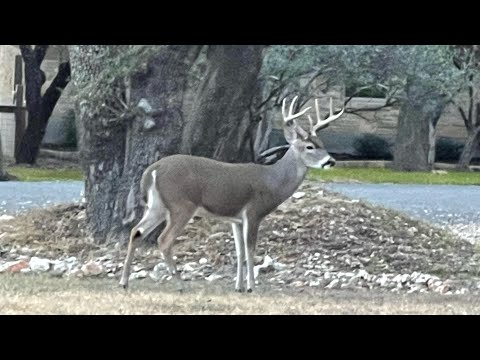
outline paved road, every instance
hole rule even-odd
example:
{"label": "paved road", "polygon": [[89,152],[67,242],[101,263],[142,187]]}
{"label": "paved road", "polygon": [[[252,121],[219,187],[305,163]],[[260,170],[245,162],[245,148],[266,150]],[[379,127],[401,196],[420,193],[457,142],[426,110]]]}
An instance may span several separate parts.
{"label": "paved road", "polygon": [[0,214],[16,215],[28,209],[36,207],[45,207],[53,204],[66,203],[74,201],[80,201],[82,197],[84,182],[80,181],[64,181],[28,182],[16,182],[10,181],[8,182],[0,182]]}
{"label": "paved road", "polygon": [[[341,193],[351,198],[363,199],[375,204],[403,211],[413,216],[428,220],[440,224],[460,224],[475,223],[480,224],[480,186],[426,185],[380,184],[350,184],[334,183],[325,185],[325,188]],[[14,215],[33,207],[41,207],[64,202],[81,201],[84,183],[79,181],[71,181],[67,182],[0,182],[0,214],[7,214]]]}
{"label": "paved road", "polygon": [[345,195],[351,198],[367,200],[371,203],[398,210],[408,213],[412,216],[424,219],[434,223],[447,225],[475,223],[480,224],[480,186],[438,185],[383,184],[350,184],[337,183],[325,185],[325,188]]}

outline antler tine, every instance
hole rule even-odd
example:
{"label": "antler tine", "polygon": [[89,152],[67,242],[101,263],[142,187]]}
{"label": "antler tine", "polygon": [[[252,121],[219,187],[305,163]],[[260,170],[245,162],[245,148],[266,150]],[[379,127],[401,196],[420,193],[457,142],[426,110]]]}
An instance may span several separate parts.
{"label": "antler tine", "polygon": [[329,108],[330,112],[328,119],[322,120],[321,119],[320,111],[318,103],[318,99],[315,99],[315,105],[317,117],[317,123],[314,127],[313,125],[313,121],[309,116],[309,120],[311,125],[311,134],[312,136],[316,136],[316,131],[321,128],[340,117],[343,113],[344,112],[344,108],[337,114],[333,115],[333,100],[334,99],[330,98],[330,104]]}
{"label": "antler tine", "polygon": [[287,116],[285,106],[286,99],[283,100],[282,105],[282,112],[284,119],[285,122],[287,122],[295,119],[301,116],[311,109],[311,107],[308,107],[296,114],[293,114],[294,105],[298,98],[298,96],[296,96],[293,100],[290,106],[289,113]]}

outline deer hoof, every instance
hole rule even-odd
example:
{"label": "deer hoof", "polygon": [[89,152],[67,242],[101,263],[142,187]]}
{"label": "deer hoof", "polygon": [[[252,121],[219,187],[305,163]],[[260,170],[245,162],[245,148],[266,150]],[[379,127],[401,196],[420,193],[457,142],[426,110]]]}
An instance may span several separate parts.
{"label": "deer hoof", "polygon": [[247,288],[247,293],[252,293],[253,291],[253,290],[249,288],[248,290]]}
{"label": "deer hoof", "polygon": [[242,293],[245,291],[243,288],[237,288],[236,287],[235,292]]}

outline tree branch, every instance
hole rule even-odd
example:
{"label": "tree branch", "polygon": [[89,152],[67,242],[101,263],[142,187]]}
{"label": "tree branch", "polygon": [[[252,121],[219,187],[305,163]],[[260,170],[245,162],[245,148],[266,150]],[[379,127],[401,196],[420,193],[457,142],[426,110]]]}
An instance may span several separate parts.
{"label": "tree branch", "polygon": [[40,66],[44,58],[49,47],[49,45],[36,45],[34,49],[34,53],[35,59],[38,65]]}
{"label": "tree branch", "polygon": [[61,95],[63,89],[66,87],[70,80],[71,70],[69,61],[59,65],[57,74],[46,91],[42,98],[42,110],[46,113],[51,113]]}

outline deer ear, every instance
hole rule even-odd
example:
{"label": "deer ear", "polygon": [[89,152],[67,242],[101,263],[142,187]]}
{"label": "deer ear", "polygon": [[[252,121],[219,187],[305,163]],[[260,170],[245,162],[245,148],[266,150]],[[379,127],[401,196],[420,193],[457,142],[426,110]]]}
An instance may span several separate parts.
{"label": "deer ear", "polygon": [[295,126],[293,120],[290,120],[283,125],[284,134],[286,141],[290,144],[292,144],[298,137],[298,135],[295,129]]}

